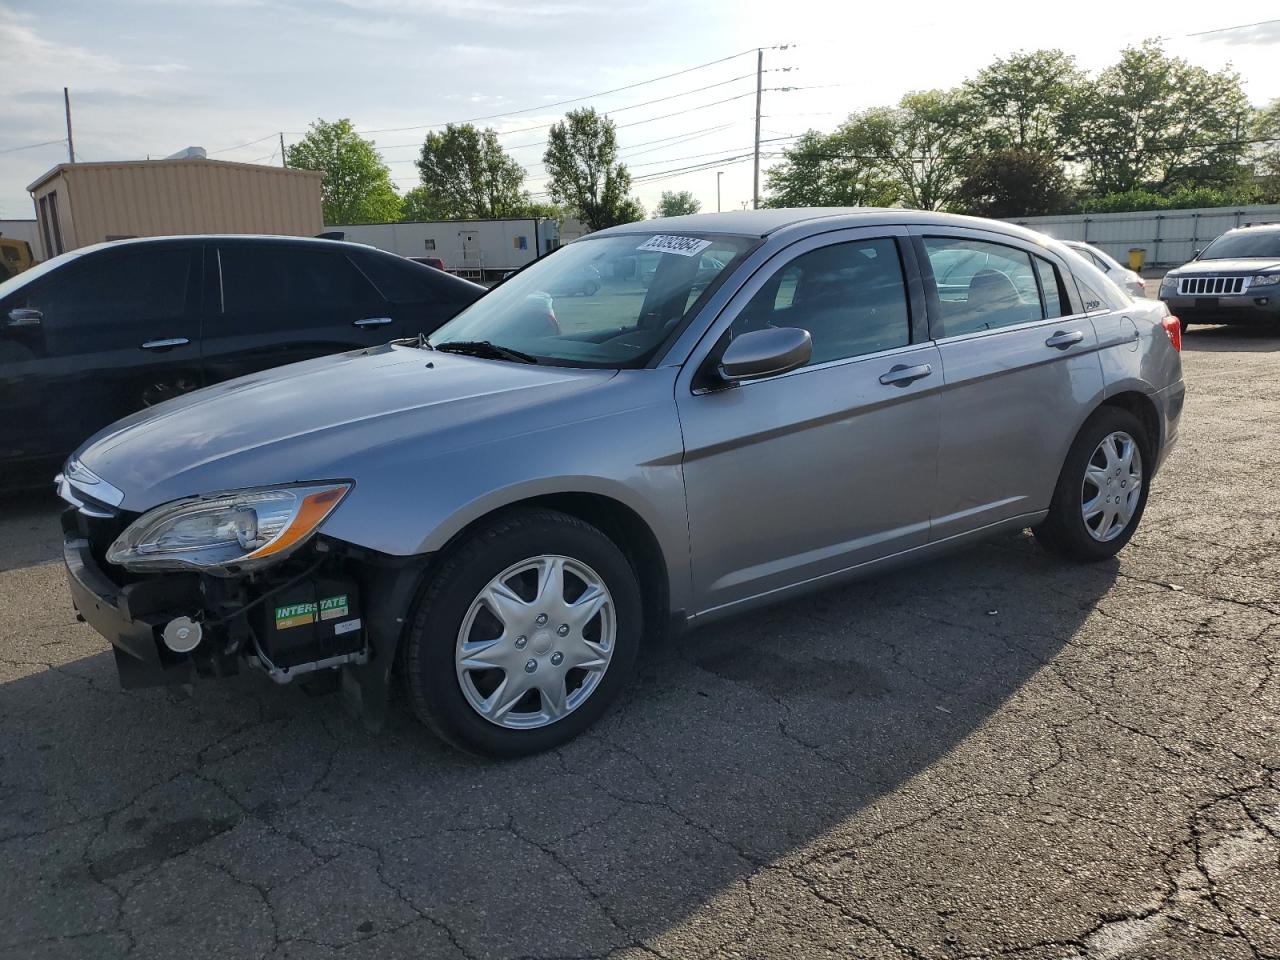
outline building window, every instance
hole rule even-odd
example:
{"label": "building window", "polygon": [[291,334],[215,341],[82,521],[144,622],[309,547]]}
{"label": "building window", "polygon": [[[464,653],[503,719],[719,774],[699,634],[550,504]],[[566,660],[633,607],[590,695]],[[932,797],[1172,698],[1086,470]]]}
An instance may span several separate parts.
{"label": "building window", "polygon": [[522,235],[514,238],[513,241],[514,248],[520,250],[527,250],[528,246],[527,237]]}
{"label": "building window", "polygon": [[48,214],[52,229],[54,242],[55,254],[60,256],[64,251],[64,247],[60,227],[57,204],[57,191],[52,191],[47,195],[48,203]]}
{"label": "building window", "polygon": [[38,203],[38,214],[43,241],[45,258],[50,258],[55,255],[49,221],[48,200],[47,196],[41,196]]}
{"label": "building window", "polygon": [[434,238],[426,238],[424,241],[425,250],[429,252],[434,252],[436,249],[436,242]]}

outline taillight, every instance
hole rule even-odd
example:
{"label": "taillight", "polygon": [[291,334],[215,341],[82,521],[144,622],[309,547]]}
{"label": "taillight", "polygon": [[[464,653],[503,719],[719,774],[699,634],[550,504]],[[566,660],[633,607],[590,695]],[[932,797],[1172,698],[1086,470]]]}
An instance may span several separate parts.
{"label": "taillight", "polygon": [[1170,315],[1163,318],[1162,325],[1165,331],[1168,335],[1176,351],[1180,352],[1182,348],[1182,343],[1181,322],[1176,316]]}

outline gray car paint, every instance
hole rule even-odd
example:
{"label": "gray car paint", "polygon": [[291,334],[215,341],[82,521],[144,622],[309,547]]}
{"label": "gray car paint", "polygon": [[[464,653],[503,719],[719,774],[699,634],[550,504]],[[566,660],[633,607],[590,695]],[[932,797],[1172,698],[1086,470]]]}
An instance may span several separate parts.
{"label": "gray car paint", "polygon": [[[981,231],[1077,270],[1083,262],[1047,237],[1010,225],[913,210],[758,210],[658,220],[612,228],[594,236],[690,232],[759,235],[762,240],[646,369],[607,371],[520,365],[393,345],[323,358],[202,390],[135,415],[94,436],[76,455],[88,468],[124,492],[124,509],[142,511],[183,496],[300,480],[352,479],[356,486],[323,527],[326,536],[402,557],[438,550],[467,525],[497,508],[548,493],[588,493],[611,498],[634,512],[652,530],[666,564],[670,607],[691,616],[723,612],[928,553],[1004,527],[1024,525],[1042,518],[1071,438],[1102,398],[1129,389],[1152,399],[1168,443],[1175,435],[1182,388],[1180,362],[1155,314],[1119,307],[1103,316],[1077,315],[935,343],[922,310],[913,311],[913,345],[898,350],[819,365],[709,393],[696,390],[695,378],[738,310],[769,275],[804,250],[850,237]],[[879,375],[901,363],[935,363],[935,373],[905,388],[880,384]],[[1085,333],[1081,343],[1063,352],[1044,346],[1049,335],[1067,327]]]}

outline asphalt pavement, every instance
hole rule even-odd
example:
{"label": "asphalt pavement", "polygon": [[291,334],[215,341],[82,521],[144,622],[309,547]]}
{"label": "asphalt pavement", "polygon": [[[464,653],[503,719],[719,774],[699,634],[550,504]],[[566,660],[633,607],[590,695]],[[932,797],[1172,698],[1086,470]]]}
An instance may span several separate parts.
{"label": "asphalt pavement", "polygon": [[1184,354],[1189,391],[1180,446],[1155,482],[1143,526],[1118,560],[1085,568],[1045,555],[1028,535],[1005,536],[944,560],[817,595],[646,650],[626,701],[592,732],[558,751],[519,762],[485,762],[446,750],[395,704],[389,730],[367,735],[336,700],[248,676],[184,689],[120,692],[106,643],[74,618],[61,575],[56,500],[36,494],[0,501],[0,958],[276,958],[757,957],[1251,960],[1280,954],[1280,335],[1219,328],[1191,329]]}

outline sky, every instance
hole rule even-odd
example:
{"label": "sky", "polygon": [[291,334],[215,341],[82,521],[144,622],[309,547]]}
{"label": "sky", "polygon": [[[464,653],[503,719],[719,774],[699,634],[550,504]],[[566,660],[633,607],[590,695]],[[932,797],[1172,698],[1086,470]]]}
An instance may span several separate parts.
{"label": "sky", "polygon": [[831,130],[851,112],[894,102],[906,91],[956,85],[998,56],[1045,47],[1061,48],[1092,72],[1108,66],[1124,46],[1163,36],[1168,51],[1213,70],[1231,64],[1257,106],[1280,96],[1280,25],[1274,0],[1218,5],[1170,0],[1157,6],[1078,0],[1070,5],[986,0],[975,5],[919,0],[911,5],[809,0],[634,0],[606,3],[564,0],[0,0],[0,218],[33,217],[27,185],[66,156],[62,87],[70,87],[77,160],[157,158],[195,144],[217,159],[279,164],[279,133],[294,142],[314,119],[348,117],[382,152],[402,193],[418,183],[413,160],[428,127],[481,118],[528,170],[527,188],[545,200],[544,144],[547,126],[572,107],[593,105],[616,121],[622,157],[636,180],[633,192],[652,211],[663,190],[690,190],[708,210],[729,209],[751,204],[756,48],[765,47],[762,135],[766,159],[806,129]]}

